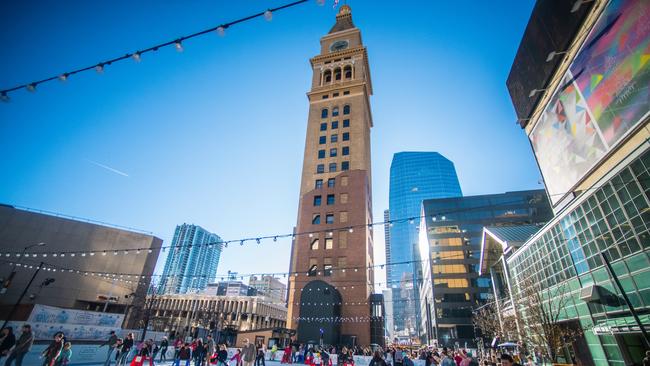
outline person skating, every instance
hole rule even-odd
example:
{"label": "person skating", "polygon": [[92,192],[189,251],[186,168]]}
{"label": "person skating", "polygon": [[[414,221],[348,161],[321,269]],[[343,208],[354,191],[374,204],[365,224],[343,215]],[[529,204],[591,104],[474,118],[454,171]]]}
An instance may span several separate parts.
{"label": "person skating", "polygon": [[43,361],[42,366],[54,366],[55,362],[62,350],[64,345],[64,335],[61,331],[54,334],[53,340],[50,344],[42,353]]}
{"label": "person skating", "polygon": [[103,347],[104,346],[108,346],[107,355],[107,356],[106,360],[104,364],[105,366],[109,366],[111,363],[111,356],[114,351],[115,351],[118,338],[114,331],[110,331],[109,337],[104,343],[100,344],[99,348]]}
{"label": "person skating", "polygon": [[255,345],[250,343],[249,339],[245,338],[247,339],[244,339],[244,345],[242,348],[242,352],[243,366],[253,366],[256,356],[256,349]]}
{"label": "person skating", "polygon": [[264,343],[262,341],[257,348],[257,355],[255,361],[255,366],[265,366],[265,355],[266,347]]}
{"label": "person skating", "polygon": [[59,355],[55,361],[54,365],[57,366],[64,366],[68,365],[72,357],[72,351],[71,346],[72,346],[70,342],[66,342],[63,348],[59,354]]}
{"label": "person skating", "polygon": [[119,358],[116,366],[122,365],[126,365],[126,364],[131,361],[129,359],[129,355],[134,345],[134,337],[133,333],[129,333],[122,343],[120,350],[120,358]]}
{"label": "person skating", "polygon": [[0,358],[7,356],[11,348],[15,346],[16,340],[15,336],[13,333],[13,327],[9,326],[2,329],[2,334],[0,337]]}
{"label": "person skating", "polygon": [[34,337],[30,325],[26,324],[22,326],[22,332],[19,338],[16,342],[14,346],[10,351],[7,356],[7,360],[5,362],[4,366],[11,366],[11,364],[14,360],[16,366],[22,366],[22,362],[24,357],[30,350],[32,346],[34,341]]}
{"label": "person skating", "polygon": [[166,358],[166,354],[169,346],[169,342],[167,338],[168,337],[163,337],[163,338],[160,343],[160,362],[168,360]]}

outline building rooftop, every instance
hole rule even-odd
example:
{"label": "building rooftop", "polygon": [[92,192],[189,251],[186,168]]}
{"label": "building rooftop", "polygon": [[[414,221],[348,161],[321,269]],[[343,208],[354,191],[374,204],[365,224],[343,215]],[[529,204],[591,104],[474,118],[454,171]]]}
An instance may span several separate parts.
{"label": "building rooftop", "polygon": [[355,28],[355,27],[352,21],[351,10],[350,6],[346,5],[340,6],[340,8],[338,13],[336,17],[336,22],[334,26],[330,30],[328,33],[330,34],[346,30]]}

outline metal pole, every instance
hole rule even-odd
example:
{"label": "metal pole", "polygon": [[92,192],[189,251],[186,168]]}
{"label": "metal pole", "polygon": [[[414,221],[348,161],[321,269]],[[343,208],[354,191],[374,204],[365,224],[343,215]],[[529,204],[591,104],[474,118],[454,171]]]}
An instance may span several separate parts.
{"label": "metal pole", "polygon": [[40,262],[30,280],[26,286],[18,299],[7,316],[2,326],[0,329],[5,328],[9,320],[14,314],[16,310],[26,293],[33,282],[44,263],[45,262]]}
{"label": "metal pole", "polygon": [[606,268],[609,275],[613,279],[623,298],[626,303],[628,308],[632,315],[635,321],[639,327],[645,341],[646,347],[650,348],[650,339],[633,306],[622,286],[609,261],[605,252],[601,250],[600,256]]}

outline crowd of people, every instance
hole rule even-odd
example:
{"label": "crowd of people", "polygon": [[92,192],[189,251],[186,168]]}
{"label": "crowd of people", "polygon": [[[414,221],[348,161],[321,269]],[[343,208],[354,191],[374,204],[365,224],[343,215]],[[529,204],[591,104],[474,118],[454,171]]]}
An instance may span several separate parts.
{"label": "crowd of people", "polygon": [[[17,366],[22,366],[24,357],[32,348],[34,341],[34,337],[30,324],[23,324],[20,334],[17,339],[11,326],[3,328],[0,334],[0,361],[6,357],[4,361],[4,366],[10,366],[13,364]],[[54,334],[53,339],[47,347],[41,353],[42,366],[67,366],[72,358],[72,344],[67,341],[63,332],[58,332]]]}

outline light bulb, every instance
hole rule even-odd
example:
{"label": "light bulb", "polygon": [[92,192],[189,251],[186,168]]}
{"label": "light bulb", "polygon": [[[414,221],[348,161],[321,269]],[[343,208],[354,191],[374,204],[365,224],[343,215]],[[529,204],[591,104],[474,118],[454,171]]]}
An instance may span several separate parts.
{"label": "light bulb", "polygon": [[219,26],[216,30],[217,34],[221,37],[225,36],[225,27],[223,26]]}
{"label": "light bulb", "polygon": [[273,17],[273,14],[270,9],[264,12],[264,16],[267,21],[271,21]]}
{"label": "light bulb", "polygon": [[178,52],[182,52],[183,50],[183,46],[180,40],[175,42],[175,47]]}
{"label": "light bulb", "polygon": [[99,65],[95,66],[95,71],[100,74],[104,72],[104,65],[102,64],[97,64]]}
{"label": "light bulb", "polygon": [[106,251],[103,251],[102,254],[102,256],[106,256],[107,252],[106,254]]}
{"label": "light bulb", "polygon": [[27,84],[26,89],[30,92],[35,92],[36,90],[37,83],[36,85],[36,83],[32,83],[28,85]]}
{"label": "light bulb", "polygon": [[62,82],[63,82],[67,81],[68,77],[68,74],[66,73],[62,74],[57,78]]}
{"label": "light bulb", "polygon": [[1,100],[6,103],[8,103],[10,100],[10,98],[6,91],[5,93],[4,90],[1,94],[0,92],[0,100]]}
{"label": "light bulb", "polygon": [[137,52],[133,54],[132,57],[135,62],[140,62],[141,60],[141,53],[139,52]]}
{"label": "light bulb", "polygon": [[350,234],[351,233],[354,231],[352,227],[350,227],[349,230]]}

